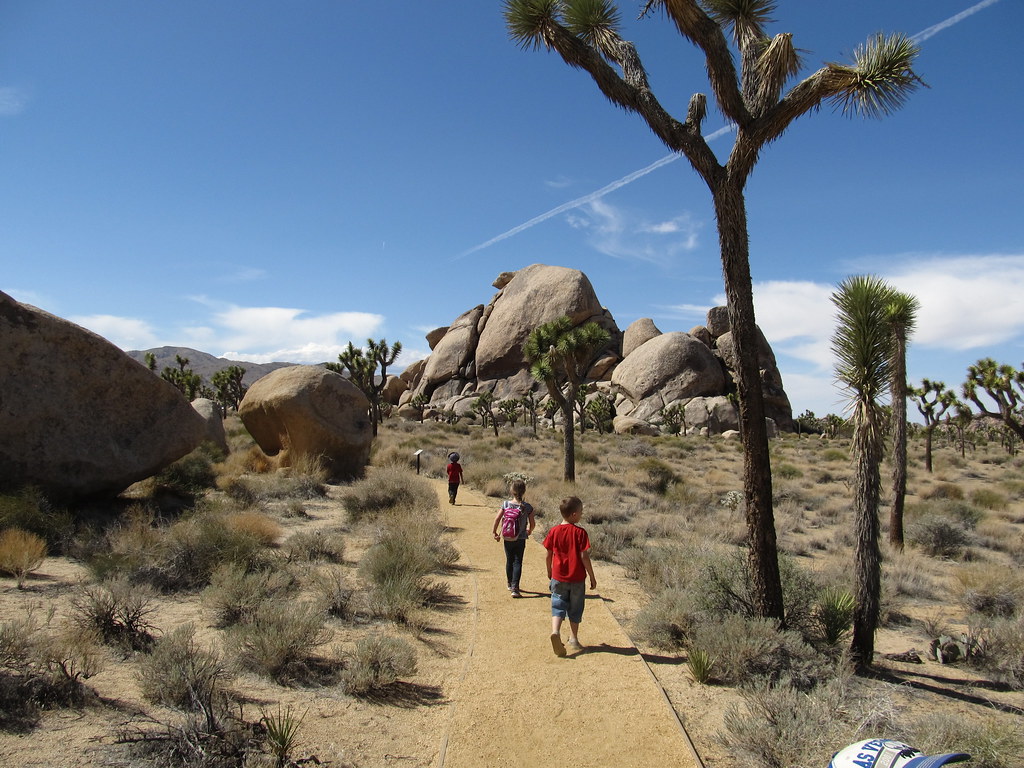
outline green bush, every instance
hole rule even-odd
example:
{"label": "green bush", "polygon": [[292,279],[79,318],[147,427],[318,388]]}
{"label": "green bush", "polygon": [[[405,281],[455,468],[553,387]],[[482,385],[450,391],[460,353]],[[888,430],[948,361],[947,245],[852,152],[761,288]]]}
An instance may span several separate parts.
{"label": "green bush", "polygon": [[156,490],[173,492],[188,496],[193,496],[215,486],[217,476],[213,466],[214,462],[223,457],[207,448],[213,444],[206,443],[160,471],[153,479]]}
{"label": "green bush", "polygon": [[938,484],[928,492],[924,494],[924,498],[932,500],[964,500],[964,492],[960,487],[952,483],[943,482]]}
{"label": "green bush", "polygon": [[956,558],[960,557],[967,546],[972,542],[968,533],[961,524],[948,517],[937,515],[929,515],[908,526],[907,533],[907,541],[921,548],[926,554],[939,557]]}
{"label": "green bush", "polygon": [[280,682],[304,676],[308,671],[308,665],[315,650],[327,640],[329,635],[324,625],[325,615],[318,606],[290,601],[271,601],[261,604],[251,622],[237,625],[229,629],[226,639],[228,654],[241,669],[248,670]]}
{"label": "green bush", "polygon": [[215,694],[224,680],[228,679],[228,673],[218,654],[199,645],[195,638],[195,625],[187,623],[157,640],[150,654],[141,658],[138,672],[141,689],[145,698],[155,703],[188,711],[210,711],[213,707]]}
{"label": "green bush", "polygon": [[647,457],[638,462],[637,467],[644,477],[639,483],[639,487],[643,490],[660,495],[664,495],[672,484],[678,481],[678,477],[668,464],[654,457]]}
{"label": "green bush", "polygon": [[834,647],[843,639],[852,626],[855,603],[853,596],[847,591],[834,588],[828,588],[823,591],[814,611],[814,616],[821,639],[827,646]]}
{"label": "green bush", "polygon": [[794,479],[803,477],[803,471],[791,464],[783,463],[773,469],[773,476],[782,479]]}
{"label": "green bush", "polygon": [[392,685],[401,678],[415,673],[417,665],[414,650],[405,640],[380,634],[360,639],[341,673],[341,685],[348,694],[363,695]]}
{"label": "green bush", "polygon": [[243,567],[233,563],[227,563],[212,573],[210,585],[204,590],[203,601],[211,613],[215,626],[224,627],[253,621],[261,605],[270,600],[283,598],[296,587],[295,581],[289,573],[279,570],[264,570],[249,572]]}
{"label": "green bush", "polygon": [[688,590],[680,588],[667,588],[658,594],[638,612],[634,622],[634,628],[637,635],[659,649],[678,651],[689,646],[697,621],[693,598]]}
{"label": "green bush", "polygon": [[41,490],[31,485],[17,492],[0,494],[0,529],[17,528],[36,535],[44,540],[51,554],[63,554],[75,527],[74,517],[67,510],[56,508],[48,501]]}
{"label": "green bush", "polygon": [[983,488],[974,490],[970,495],[970,501],[975,505],[982,508],[990,510],[1002,510],[1006,508],[1008,504],[1006,497],[996,491],[986,488]]}
{"label": "green bush", "polygon": [[832,677],[836,673],[829,660],[821,656],[794,631],[779,631],[772,620],[746,618],[738,615],[730,615],[719,621],[706,621],[696,624],[692,634],[691,647],[700,648],[716,659],[716,678],[729,685],[762,681],[776,683],[784,679],[797,690],[808,691]]}

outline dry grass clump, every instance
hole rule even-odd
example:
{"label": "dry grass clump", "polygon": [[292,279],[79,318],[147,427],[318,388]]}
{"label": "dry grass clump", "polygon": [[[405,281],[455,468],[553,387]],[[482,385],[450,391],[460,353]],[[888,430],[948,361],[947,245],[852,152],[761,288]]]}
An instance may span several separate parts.
{"label": "dry grass clump", "polygon": [[0,532],[0,573],[5,573],[15,577],[18,589],[23,588],[27,576],[41,566],[47,556],[47,549],[45,541],[37,535],[18,528],[10,528]]}
{"label": "dry grass clump", "polygon": [[408,472],[391,467],[385,467],[354,483],[342,496],[341,500],[351,521],[357,523],[399,509],[412,509],[424,504],[429,505],[432,498],[436,508],[436,498],[432,486],[422,479],[412,476]]}
{"label": "dry grass clump", "polygon": [[1018,573],[998,565],[979,563],[964,564],[954,572],[958,586],[957,597],[960,602],[968,611],[990,617],[1012,617],[1024,607],[1024,578]]}
{"label": "dry grass clump", "polygon": [[394,684],[401,678],[414,674],[417,668],[415,651],[405,639],[379,634],[359,639],[354,650],[348,657],[340,677],[341,686],[346,693],[359,696],[383,689]]}
{"label": "dry grass clump", "polygon": [[213,708],[216,694],[222,685],[230,676],[218,653],[201,646],[195,639],[195,626],[188,622],[157,640],[150,653],[139,660],[138,676],[144,697],[152,702],[187,711],[208,711]]}
{"label": "dry grass clump", "polygon": [[1024,729],[1016,715],[978,719],[944,713],[926,713],[908,721],[906,741],[929,755],[957,752],[965,752],[972,756],[969,765],[973,768],[1016,768],[1024,763]]}
{"label": "dry grass clump", "polygon": [[223,515],[223,524],[233,532],[243,536],[251,536],[264,547],[274,547],[283,534],[283,530],[277,522],[265,515],[253,512],[238,512]]}

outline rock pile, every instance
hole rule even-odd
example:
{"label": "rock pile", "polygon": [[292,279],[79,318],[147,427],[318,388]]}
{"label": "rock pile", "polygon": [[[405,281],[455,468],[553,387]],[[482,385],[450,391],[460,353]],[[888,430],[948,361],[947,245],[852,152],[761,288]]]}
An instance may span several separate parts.
{"label": "rock pile", "polygon": [[[400,376],[409,388],[398,397],[399,415],[408,418],[418,417],[418,410],[409,406],[414,399],[427,400],[434,411],[468,415],[473,401],[480,393],[491,392],[496,401],[535,393],[542,403],[547,396],[544,386],[531,378],[522,348],[530,332],[540,325],[568,315],[575,326],[594,321],[610,333],[609,344],[595,353],[587,377],[595,390],[611,397],[615,402],[616,431],[657,432],[666,410],[678,405],[688,431],[722,432],[738,428],[738,415],[735,403],[735,360],[726,307],[711,308],[706,323],[687,332],[661,332],[650,318],[637,319],[622,333],[610,312],[601,305],[587,276],[576,269],[535,264],[515,272],[503,272],[493,284],[498,290],[488,304],[475,306],[455,319],[452,324],[426,334],[432,353],[424,360],[408,367]],[[767,415],[780,430],[792,429],[792,412],[772,350],[762,334],[759,359]]]}

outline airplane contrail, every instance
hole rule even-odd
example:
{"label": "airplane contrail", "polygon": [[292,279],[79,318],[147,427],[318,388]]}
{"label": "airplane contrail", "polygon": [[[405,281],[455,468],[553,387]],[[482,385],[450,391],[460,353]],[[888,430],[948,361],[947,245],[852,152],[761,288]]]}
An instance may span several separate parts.
{"label": "airplane contrail", "polygon": [[955,15],[944,21],[930,27],[922,31],[911,37],[911,40],[917,43],[923,42],[938,33],[956,24],[979,11],[998,2],[998,0],[983,0],[975,5]]}
{"label": "airplane contrail", "polygon": [[[599,199],[610,193],[639,179],[658,169],[679,159],[682,155],[678,153],[672,153],[593,192],[562,204],[484,242],[465,250],[452,259],[460,259],[502,241],[560,214]],[[982,0],[973,6],[957,14],[914,35],[910,39],[916,43],[920,43],[956,24],[977,12],[1000,0]],[[734,130],[735,126],[731,124],[719,129],[704,137],[706,141],[711,141]]]}

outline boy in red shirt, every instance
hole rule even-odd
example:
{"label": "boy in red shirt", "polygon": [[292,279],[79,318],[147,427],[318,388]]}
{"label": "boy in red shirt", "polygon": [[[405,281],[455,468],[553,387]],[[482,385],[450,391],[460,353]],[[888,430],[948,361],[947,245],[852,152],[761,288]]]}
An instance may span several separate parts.
{"label": "boy in red shirt", "polygon": [[456,497],[460,483],[463,481],[463,469],[459,461],[460,455],[456,452],[451,452],[448,457],[450,463],[446,466],[446,471],[448,478],[448,483],[449,503],[454,505],[456,502]]}
{"label": "boy in red shirt", "polygon": [[550,581],[552,608],[552,621],[551,644],[556,655],[563,658],[566,654],[566,646],[561,640],[560,629],[564,619],[569,618],[570,630],[569,648],[578,652],[582,647],[578,638],[578,631],[584,609],[587,575],[592,590],[596,588],[596,580],[591,562],[589,537],[585,529],[578,525],[583,513],[583,503],[578,497],[570,496],[560,503],[562,522],[552,527],[545,537],[543,545],[547,551],[547,571]]}

